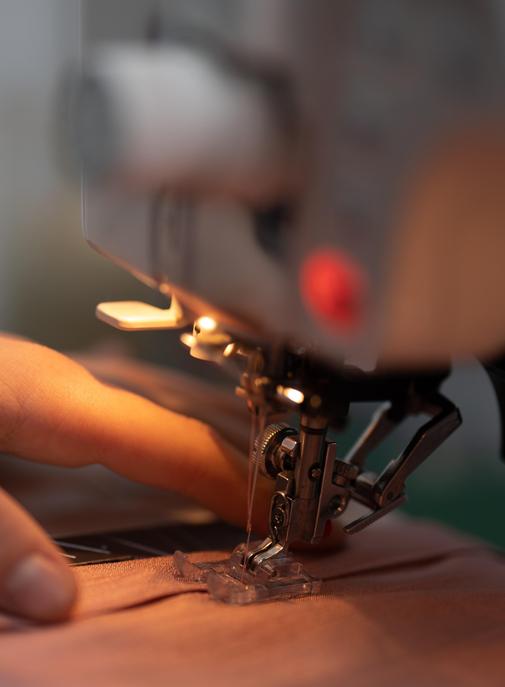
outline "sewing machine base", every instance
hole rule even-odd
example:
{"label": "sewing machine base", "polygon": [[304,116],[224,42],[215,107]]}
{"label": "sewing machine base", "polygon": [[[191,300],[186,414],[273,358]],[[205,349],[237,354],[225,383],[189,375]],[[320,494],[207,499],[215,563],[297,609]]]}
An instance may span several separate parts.
{"label": "sewing machine base", "polygon": [[245,545],[241,544],[233,552],[230,558],[211,562],[192,562],[187,555],[179,551],[175,553],[174,560],[178,573],[187,580],[206,582],[211,598],[229,604],[243,605],[266,601],[313,595],[319,593],[322,581],[313,578],[305,571],[303,565],[289,555],[282,555],[267,562],[253,571],[245,569],[243,564],[245,549]]}

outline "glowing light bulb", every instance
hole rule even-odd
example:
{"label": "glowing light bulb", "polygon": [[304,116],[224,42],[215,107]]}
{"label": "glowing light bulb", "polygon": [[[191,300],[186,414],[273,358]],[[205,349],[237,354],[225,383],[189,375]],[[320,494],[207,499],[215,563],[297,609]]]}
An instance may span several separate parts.
{"label": "glowing light bulb", "polygon": [[195,324],[195,328],[198,328],[200,332],[209,333],[216,331],[218,324],[212,317],[208,316],[202,316],[197,320]]}

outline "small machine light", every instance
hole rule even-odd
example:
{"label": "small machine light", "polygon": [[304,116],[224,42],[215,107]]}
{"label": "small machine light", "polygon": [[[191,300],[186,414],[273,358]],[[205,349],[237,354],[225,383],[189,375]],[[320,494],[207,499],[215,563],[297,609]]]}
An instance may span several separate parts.
{"label": "small machine light", "polygon": [[195,329],[199,332],[206,333],[210,333],[215,332],[218,326],[217,322],[213,318],[209,316],[201,316],[195,323]]}
{"label": "small machine light", "polygon": [[301,405],[304,401],[305,397],[303,392],[297,389],[289,387],[277,386],[277,393],[278,393],[297,405]]}

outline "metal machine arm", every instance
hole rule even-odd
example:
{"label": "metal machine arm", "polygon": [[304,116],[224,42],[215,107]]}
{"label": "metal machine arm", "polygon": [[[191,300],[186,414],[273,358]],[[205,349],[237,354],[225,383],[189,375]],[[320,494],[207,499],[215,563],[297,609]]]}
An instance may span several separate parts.
{"label": "metal machine arm", "polygon": [[[302,416],[300,432],[282,424],[268,426],[257,439],[255,457],[263,474],[276,479],[276,487],[271,504],[269,537],[257,548],[246,555],[245,566],[251,570],[284,552],[294,540],[315,543],[322,538],[328,520],[342,515],[351,500],[366,506],[370,512],[346,524],[343,529],[349,534],[360,531],[402,504],[406,500],[405,481],[443,442],[461,423],[460,413],[452,403],[437,391],[425,397],[413,392],[405,400],[384,404],[375,415],[370,425],[344,459],[337,459],[336,445],[325,440],[327,426],[322,419]],[[366,471],[366,463],[370,454],[405,418],[415,414],[425,414],[431,417],[416,433],[406,448],[377,475]]]}

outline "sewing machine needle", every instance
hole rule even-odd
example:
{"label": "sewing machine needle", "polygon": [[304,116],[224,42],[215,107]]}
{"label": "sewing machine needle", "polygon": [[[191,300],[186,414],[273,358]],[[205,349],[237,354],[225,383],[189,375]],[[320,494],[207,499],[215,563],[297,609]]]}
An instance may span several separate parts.
{"label": "sewing machine needle", "polygon": [[255,407],[251,427],[251,432],[249,446],[248,487],[247,504],[247,517],[246,532],[247,534],[245,546],[245,556],[244,560],[246,560],[249,552],[250,544],[252,533],[252,520],[259,465],[258,461],[255,458],[255,440],[259,433],[263,431],[266,423],[266,410],[262,407],[260,411],[257,407]]}

